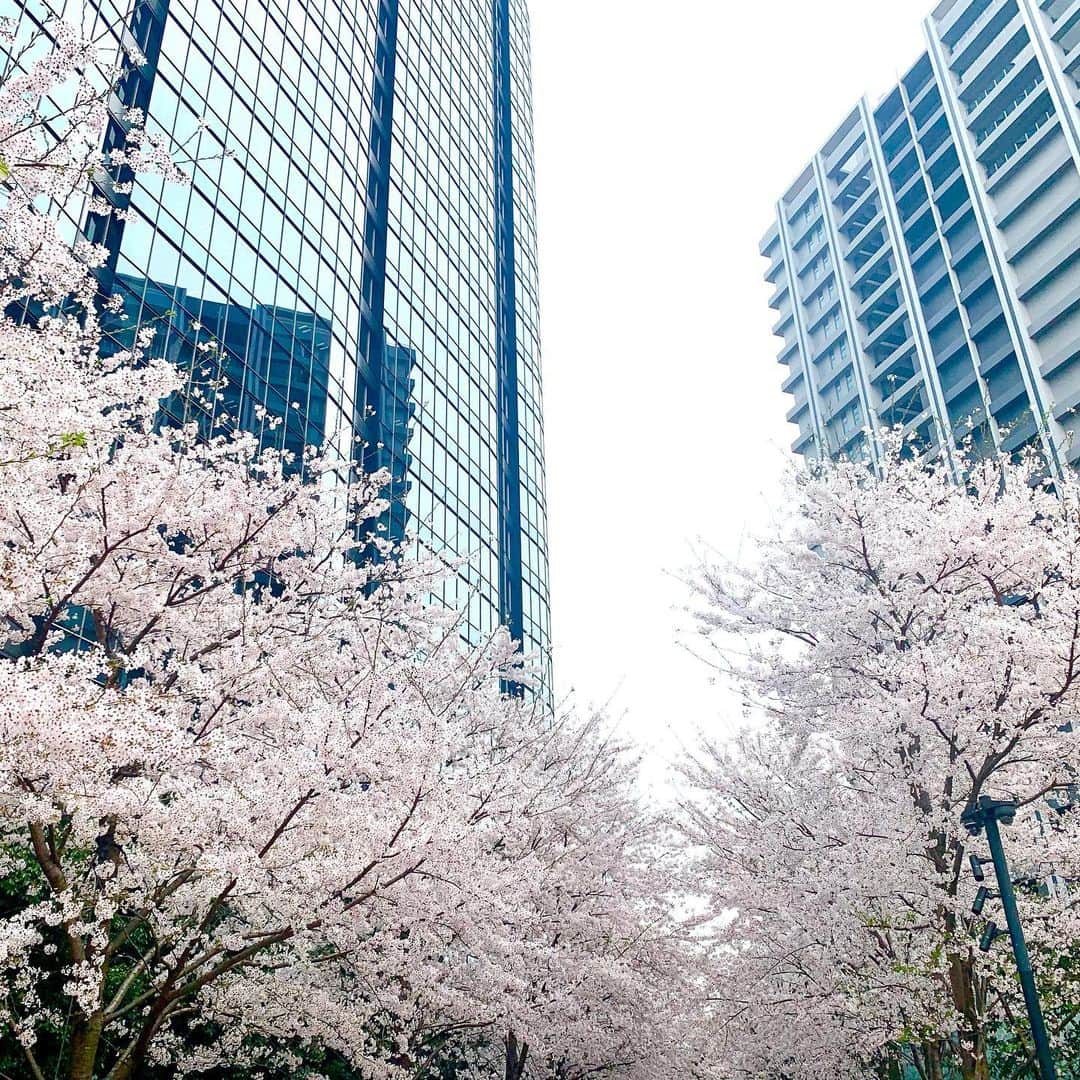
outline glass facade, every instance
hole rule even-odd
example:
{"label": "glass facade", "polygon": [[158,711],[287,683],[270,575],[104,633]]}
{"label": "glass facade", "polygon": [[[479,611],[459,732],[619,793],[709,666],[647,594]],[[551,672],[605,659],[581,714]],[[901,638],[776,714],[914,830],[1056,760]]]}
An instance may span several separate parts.
{"label": "glass facade", "polygon": [[512,138],[513,232],[520,242],[516,244],[514,272],[517,374],[517,432],[520,485],[519,523],[521,550],[521,580],[524,633],[527,639],[549,640],[548,573],[541,369],[540,356],[535,176],[533,150],[528,24],[525,0],[511,0],[509,7],[509,38],[510,42],[509,95],[512,126],[518,137]]}
{"label": "glass facade", "polygon": [[500,606],[498,465],[499,391],[494,312],[498,299],[495,265],[494,204],[493,34],[491,5],[482,1],[399,0],[390,151],[384,330],[388,344],[416,353],[412,449],[415,481],[409,493],[409,512],[424,523],[423,537],[439,549],[469,553],[473,560],[458,583],[457,605],[468,604],[471,624],[482,634],[498,623]]}
{"label": "glass facade", "polygon": [[[549,654],[546,530],[536,284],[536,248],[527,10],[519,0],[100,0],[92,0],[96,34],[116,45],[123,34],[146,55],[147,64],[129,68],[118,89],[108,144],[123,142],[125,106],[145,108],[150,129],[163,131],[193,159],[189,188],[139,177],[129,195],[105,192],[123,212],[123,222],[71,214],[72,224],[111,251],[102,286],[124,297],[125,319],[114,330],[152,319],[159,330],[153,347],[189,372],[192,392],[178,406],[211,428],[220,412],[298,455],[306,444],[329,442],[350,458],[363,441],[366,466],[391,468],[390,530],[469,561],[444,598],[467,613],[468,635],[477,639],[502,622],[530,649]],[[29,21],[42,15],[26,0],[20,14]]]}
{"label": "glass facade", "polygon": [[881,430],[898,427],[947,458],[964,441],[1010,451],[1029,442],[1040,446],[1053,472],[1079,461],[1080,350],[1080,12],[1064,0],[943,0],[924,23],[928,49],[879,103],[860,102],[778,201],[776,221],[760,244],[779,317],[774,330],[784,341],[779,360],[789,368],[784,387],[795,399],[788,416],[800,429],[793,448],[809,455],[877,458]]}

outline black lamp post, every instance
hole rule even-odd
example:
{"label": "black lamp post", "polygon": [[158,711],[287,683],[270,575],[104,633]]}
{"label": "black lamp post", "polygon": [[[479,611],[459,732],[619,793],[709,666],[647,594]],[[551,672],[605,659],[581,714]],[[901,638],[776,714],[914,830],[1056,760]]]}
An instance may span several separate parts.
{"label": "black lamp post", "polygon": [[1056,1080],[1057,1076],[1028,953],[1017,909],[1015,895],[1002,844],[999,823],[1009,825],[1014,819],[1018,803],[1014,800],[996,800],[986,796],[979,796],[976,806],[964,812],[961,819],[970,834],[975,837],[985,828],[1003,908],[1029,1019],[1041,1080]]}

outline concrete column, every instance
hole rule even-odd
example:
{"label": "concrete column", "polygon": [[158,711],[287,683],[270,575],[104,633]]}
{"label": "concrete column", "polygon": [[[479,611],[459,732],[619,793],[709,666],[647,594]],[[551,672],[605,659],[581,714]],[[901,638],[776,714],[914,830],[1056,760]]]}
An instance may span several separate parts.
{"label": "concrete column", "polygon": [[932,17],[923,23],[930,59],[961,168],[971,195],[975,218],[1003,309],[1005,320],[1048,465],[1053,475],[1062,476],[1061,448],[1066,444],[1066,432],[1053,416],[1050,391],[1039,369],[1039,351],[1030,334],[1011,268],[1007,261],[1004,239],[996,224],[983,170],[977,159],[972,135],[964,121],[964,106],[957,93],[957,84],[947,61],[945,48]]}

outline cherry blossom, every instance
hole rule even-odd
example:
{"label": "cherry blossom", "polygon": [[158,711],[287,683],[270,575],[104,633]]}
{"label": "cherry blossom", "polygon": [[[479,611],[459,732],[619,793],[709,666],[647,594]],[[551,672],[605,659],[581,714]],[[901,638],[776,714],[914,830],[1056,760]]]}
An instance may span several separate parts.
{"label": "cherry blossom", "polygon": [[858,1077],[906,1057],[925,1077],[940,1077],[950,1063],[966,1077],[986,1077],[992,1041],[1007,1031],[1023,1046],[1024,1012],[1007,943],[985,954],[976,946],[988,916],[1004,922],[992,898],[980,919],[970,912],[976,886],[967,857],[987,855],[986,842],[969,838],[959,817],[981,795],[1019,798],[1022,808],[1004,837],[1020,887],[1022,913],[1047,1005],[1061,1018],[1075,1010],[1080,987],[1057,962],[1080,932],[1067,890],[1043,885],[1075,878],[1080,850],[1071,794],[1079,761],[1074,724],[1080,690],[1080,483],[1073,474],[1050,487],[1036,458],[970,460],[963,485],[954,483],[945,469],[895,446],[878,477],[852,462],[793,473],[788,490],[790,514],[745,566],[709,564],[698,578],[702,634],[717,646],[717,665],[740,690],[755,721],[734,740],[715,739],[687,768],[685,828],[700,852],[699,879],[706,884],[725,960],[716,986],[731,1076]]}
{"label": "cherry blossom", "polygon": [[[93,271],[104,253],[86,244],[66,245],[54,209],[86,196],[88,180],[120,165],[180,180],[161,138],[133,127],[127,150],[100,158],[103,109],[93,50],[63,23],[49,25],[53,48],[0,85],[0,569],[0,612],[8,640],[0,674],[0,873],[26,876],[24,898],[0,919],[0,1027],[20,1043],[30,1075],[125,1080],[153,1063],[180,1075],[289,1055],[315,1042],[342,1054],[368,1078],[419,1075],[440,1043],[457,1038],[482,1076],[505,1059],[525,1077],[701,1075],[702,946],[673,914],[673,844],[661,817],[644,812],[637,798],[634,755],[601,717],[552,712],[541,695],[505,693],[530,681],[529,665],[503,631],[467,641],[461,615],[424,599],[437,593],[445,559],[413,555],[376,534],[386,475],[367,476],[311,447],[300,465],[243,433],[162,424],[161,401],[182,388],[177,371],[145,354],[150,329],[139,327],[132,350],[104,355]],[[65,87],[69,105],[60,136],[41,111]],[[21,45],[5,24],[5,47],[16,56]]]}

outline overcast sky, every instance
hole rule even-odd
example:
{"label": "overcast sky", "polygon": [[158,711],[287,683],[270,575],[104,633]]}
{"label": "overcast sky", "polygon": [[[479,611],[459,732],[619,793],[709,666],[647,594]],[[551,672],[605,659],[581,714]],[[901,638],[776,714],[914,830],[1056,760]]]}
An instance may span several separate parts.
{"label": "overcast sky", "polygon": [[733,556],[744,536],[767,521],[794,432],[783,417],[792,400],[784,395],[758,241],[772,218],[774,202],[865,90],[875,100],[915,61],[922,47],[921,22],[934,0],[531,0],[539,218],[551,576],[556,683],[584,703],[613,700],[660,765],[695,724],[715,729],[738,719],[732,702],[707,684],[708,671],[677,646],[674,631],[686,590],[671,574],[688,565],[701,541]]}

